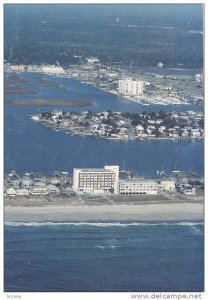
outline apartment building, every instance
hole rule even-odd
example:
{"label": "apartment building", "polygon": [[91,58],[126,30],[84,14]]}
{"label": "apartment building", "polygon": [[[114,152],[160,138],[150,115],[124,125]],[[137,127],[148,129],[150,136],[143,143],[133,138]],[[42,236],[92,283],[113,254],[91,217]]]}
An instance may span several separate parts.
{"label": "apartment building", "polygon": [[143,81],[136,80],[130,79],[121,79],[123,80],[119,80],[119,87],[118,85],[119,92],[120,94],[125,95],[134,96],[138,96],[143,95],[143,92],[145,84]]}
{"label": "apartment building", "polygon": [[117,183],[119,179],[119,166],[104,166],[104,168],[94,169],[93,168],[89,169],[81,169],[75,168],[73,174],[73,187],[75,191],[81,191],[79,192],[88,191],[98,192],[113,191],[115,194],[117,189],[116,190]]}

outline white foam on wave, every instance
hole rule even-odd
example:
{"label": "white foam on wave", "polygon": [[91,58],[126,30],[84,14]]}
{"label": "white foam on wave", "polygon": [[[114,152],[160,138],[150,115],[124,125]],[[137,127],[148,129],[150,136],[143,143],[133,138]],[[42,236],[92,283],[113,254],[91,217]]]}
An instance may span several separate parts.
{"label": "white foam on wave", "polygon": [[114,245],[109,246],[105,246],[97,245],[99,246],[94,246],[94,248],[105,250],[106,249],[114,249],[118,247]]}
{"label": "white foam on wave", "polygon": [[205,225],[204,224],[204,222],[179,222],[174,225],[188,226]]}
{"label": "white foam on wave", "polygon": [[204,225],[204,223],[202,222],[180,222],[170,223],[166,222],[150,223],[133,222],[131,223],[111,222],[110,223],[104,222],[5,222],[6,227],[7,226],[16,226],[14,227],[21,226],[33,227],[42,226],[58,226],[62,225],[79,226],[85,226],[106,227],[120,227],[141,226],[162,226],[160,225],[169,226],[177,225],[180,226],[189,226]]}

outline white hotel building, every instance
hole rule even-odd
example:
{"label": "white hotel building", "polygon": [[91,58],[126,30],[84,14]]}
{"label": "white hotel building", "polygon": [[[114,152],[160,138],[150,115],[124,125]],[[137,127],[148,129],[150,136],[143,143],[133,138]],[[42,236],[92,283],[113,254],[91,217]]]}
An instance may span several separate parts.
{"label": "white hotel building", "polygon": [[144,85],[145,87],[145,82],[139,80],[127,79],[121,79],[123,80],[119,80],[119,84],[118,89],[120,94],[128,96],[139,96],[143,95]]}
{"label": "white hotel building", "polygon": [[156,181],[145,179],[138,179],[134,180],[120,180],[117,187],[117,193],[123,195],[156,195],[158,192],[158,184]]}
{"label": "white hotel building", "polygon": [[119,166],[104,166],[104,168],[98,169],[81,169],[75,168],[73,174],[73,189],[78,192],[89,191],[96,193],[114,190],[114,193],[117,193],[117,187],[119,179]]}

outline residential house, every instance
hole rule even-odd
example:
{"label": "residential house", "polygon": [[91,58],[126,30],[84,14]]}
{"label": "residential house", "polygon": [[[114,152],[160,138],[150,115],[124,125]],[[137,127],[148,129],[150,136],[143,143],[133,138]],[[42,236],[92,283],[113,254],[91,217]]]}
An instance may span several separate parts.
{"label": "residential house", "polygon": [[155,124],[156,122],[157,121],[151,119],[147,121],[149,124]]}
{"label": "residential house", "polygon": [[27,189],[20,189],[16,190],[17,197],[18,196],[28,196],[29,194],[29,190]]}
{"label": "residential house", "polygon": [[42,175],[36,173],[36,174],[31,175],[33,176],[34,187],[35,186],[45,186],[46,180],[47,179],[43,176],[40,176]]}
{"label": "residential house", "polygon": [[189,137],[189,132],[186,130],[185,129],[182,133],[182,137],[187,138]]}
{"label": "residential house", "polygon": [[141,125],[137,125],[136,128],[137,131],[142,131],[143,132],[144,131],[144,127]]}
{"label": "residential house", "polygon": [[60,189],[54,185],[52,184],[51,184],[47,186],[48,192],[50,194],[59,194],[60,193]]}
{"label": "residential house", "polygon": [[191,129],[191,133],[192,137],[200,137],[201,135],[200,129]]}
{"label": "residential house", "polygon": [[15,173],[17,172],[13,171],[9,174],[8,175],[7,180],[8,186],[18,189],[16,188],[19,188],[20,182],[20,177]]}
{"label": "residential house", "polygon": [[174,192],[175,190],[175,181],[173,180],[161,180],[158,187],[160,188],[158,189],[165,191]]}
{"label": "residential house", "polygon": [[148,129],[146,130],[148,135],[151,135],[152,134],[152,130],[150,129]]}
{"label": "residential house", "polygon": [[160,124],[164,122],[162,119],[158,119],[154,122],[157,124]]}
{"label": "residential house", "polygon": [[33,195],[47,195],[48,193],[48,189],[45,187],[41,186],[37,187],[39,186],[33,186],[35,187],[31,187],[29,191],[30,194]]}
{"label": "residential house", "polygon": [[154,130],[155,130],[155,126],[151,125],[150,124],[147,128],[147,129]]}
{"label": "residential house", "polygon": [[49,178],[48,181],[50,184],[55,185],[62,183],[61,182],[61,178],[55,177],[51,177],[53,178]]}
{"label": "residential house", "polygon": [[21,182],[20,184],[22,188],[28,188],[33,185],[33,181],[29,174],[27,173],[22,177]]}
{"label": "residential house", "polygon": [[15,189],[13,188],[9,188],[8,190],[7,188],[6,194],[7,192],[7,196],[12,197],[16,196],[17,194]]}
{"label": "residential house", "polygon": [[160,126],[159,129],[160,132],[162,132],[166,130],[166,126]]}

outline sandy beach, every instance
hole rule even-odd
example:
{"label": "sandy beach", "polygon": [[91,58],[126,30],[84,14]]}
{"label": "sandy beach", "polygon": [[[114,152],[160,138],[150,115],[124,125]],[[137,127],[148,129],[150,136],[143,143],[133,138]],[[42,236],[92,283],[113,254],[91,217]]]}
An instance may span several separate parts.
{"label": "sandy beach", "polygon": [[53,205],[45,207],[14,207],[6,206],[4,210],[5,214],[4,218],[5,222],[57,222],[80,221],[133,221],[150,222],[154,221],[158,222],[175,221],[203,221],[204,217],[204,208],[203,203],[161,203],[159,204],[153,204],[131,205],[124,204],[116,205],[81,205],[77,206],[71,205],[67,205],[59,206]]}

